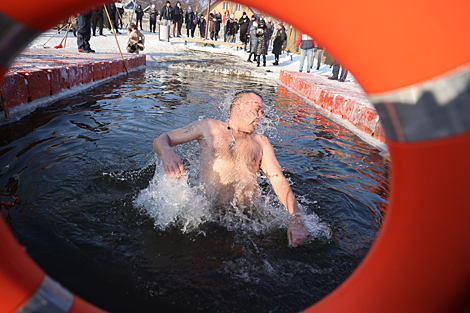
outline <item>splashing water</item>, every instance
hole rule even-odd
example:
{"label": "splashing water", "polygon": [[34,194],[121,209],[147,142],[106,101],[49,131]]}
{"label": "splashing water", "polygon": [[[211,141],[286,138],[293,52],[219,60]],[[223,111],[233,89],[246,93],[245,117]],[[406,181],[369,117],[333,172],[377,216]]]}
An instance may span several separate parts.
{"label": "splashing water", "polygon": [[[209,199],[204,192],[204,185],[198,182],[200,166],[198,157],[199,153],[197,144],[195,142],[175,147],[175,151],[181,156],[185,166],[186,172],[181,178],[177,179],[165,175],[160,157],[156,157],[157,164],[155,174],[146,189],[142,190],[134,202],[134,206],[154,220],[154,226],[161,231],[174,227],[184,233],[198,231],[200,226],[207,222],[214,222],[230,231],[239,231],[243,233],[264,234],[277,229],[287,229],[290,219],[287,211],[277,198],[265,176],[258,176],[258,182],[265,187],[254,207],[248,208],[239,205],[234,201],[222,211],[214,208],[218,205]],[[299,208],[303,212],[305,224],[310,233],[310,240],[331,240],[332,232],[328,225],[321,222],[315,213],[306,214],[306,209],[299,203]],[[256,134],[273,133],[275,135],[277,119],[267,104],[266,109],[266,116],[272,117],[262,119],[257,129]],[[230,105],[235,93],[230,93],[218,106],[221,112],[219,119],[230,119]]]}

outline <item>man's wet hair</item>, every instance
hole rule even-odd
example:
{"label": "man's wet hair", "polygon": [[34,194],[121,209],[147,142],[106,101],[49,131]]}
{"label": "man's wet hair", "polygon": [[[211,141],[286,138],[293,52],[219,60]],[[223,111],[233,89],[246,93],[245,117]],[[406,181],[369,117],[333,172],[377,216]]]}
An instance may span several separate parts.
{"label": "man's wet hair", "polygon": [[259,97],[260,97],[263,102],[264,102],[263,98],[262,97],[258,92],[250,90],[244,90],[236,92],[231,103],[230,108],[230,112],[232,112],[233,107],[235,103],[244,97],[245,95],[250,94],[254,94]]}

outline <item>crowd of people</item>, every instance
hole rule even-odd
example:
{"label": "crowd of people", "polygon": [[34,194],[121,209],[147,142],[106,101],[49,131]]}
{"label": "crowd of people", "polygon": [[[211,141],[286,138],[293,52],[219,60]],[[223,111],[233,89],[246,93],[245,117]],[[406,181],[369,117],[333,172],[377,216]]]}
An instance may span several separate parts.
{"label": "crowd of people", "polygon": [[[271,18],[266,21],[256,15],[252,15],[250,19],[245,11],[238,20],[228,9],[223,15],[215,10],[211,12],[206,20],[204,14],[200,14],[189,4],[185,12],[182,7],[181,2],[177,1],[174,7],[169,0],[165,4],[159,11],[153,3],[147,10],[149,22],[149,32],[156,33],[157,19],[162,24],[172,26],[172,37],[181,37],[183,24],[185,24],[186,36],[194,38],[198,29],[200,38],[215,41],[222,40],[229,43],[236,42],[243,44],[245,50],[248,54],[248,62],[256,62],[258,67],[262,65],[266,67],[266,57],[271,47],[275,58],[273,65],[279,65],[279,57],[286,49],[288,33],[285,27],[281,21],[275,26]],[[124,9],[120,3],[94,8],[90,11],[78,15],[78,33],[77,37],[78,51],[82,53],[93,53],[89,43],[91,33],[95,36],[104,36],[103,31],[104,27],[115,29],[116,33],[120,33],[119,29],[123,27],[123,21]],[[305,58],[307,58],[307,65],[306,72],[309,73],[314,68],[316,59],[316,70],[320,69],[323,49],[315,40],[306,34],[300,33],[295,48],[300,53],[299,72],[304,71]],[[130,24],[127,33],[129,38],[126,50],[130,53],[137,53],[144,50],[145,37],[142,33],[143,29],[143,20],[145,13],[140,4],[134,11],[136,22]],[[340,76],[341,65],[335,62],[333,66],[333,75],[328,79],[345,82],[348,72],[343,66]]]}

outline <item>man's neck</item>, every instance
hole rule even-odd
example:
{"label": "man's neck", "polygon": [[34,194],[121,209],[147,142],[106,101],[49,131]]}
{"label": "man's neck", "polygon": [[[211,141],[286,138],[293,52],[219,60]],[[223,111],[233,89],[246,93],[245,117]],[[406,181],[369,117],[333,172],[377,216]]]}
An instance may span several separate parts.
{"label": "man's neck", "polygon": [[237,122],[232,120],[231,120],[227,123],[227,127],[232,133],[235,138],[235,139],[239,139],[244,138],[250,135],[251,135],[251,133],[244,131],[240,129]]}

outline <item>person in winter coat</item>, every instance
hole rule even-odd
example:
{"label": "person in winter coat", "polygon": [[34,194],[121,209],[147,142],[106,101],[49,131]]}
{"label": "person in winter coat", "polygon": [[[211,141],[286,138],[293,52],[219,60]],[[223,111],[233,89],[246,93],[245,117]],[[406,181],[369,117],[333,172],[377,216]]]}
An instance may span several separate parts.
{"label": "person in winter coat", "polygon": [[300,63],[299,72],[302,72],[303,69],[304,59],[307,53],[307,73],[310,73],[311,64],[310,64],[312,57],[314,45],[313,44],[312,38],[306,34],[300,33],[296,44],[296,50],[297,52],[300,45],[301,56]]}
{"label": "person in winter coat", "polygon": [[177,36],[180,37],[181,35],[180,27],[182,19],[182,15],[183,11],[181,5],[182,4],[178,1],[176,5],[173,9],[172,17],[173,21],[173,37],[175,37],[175,28],[177,31]]}
{"label": "person in winter coat", "polygon": [[229,18],[226,21],[226,35],[228,43],[233,41],[233,37],[235,34],[235,24],[234,19],[233,21],[234,16],[232,13]]}
{"label": "person in winter coat", "polygon": [[222,20],[222,16],[220,12],[217,14],[216,29],[216,41],[218,37],[219,39],[219,33],[221,28]]}
{"label": "person in winter coat", "polygon": [[91,49],[89,41],[91,37],[91,19],[92,11],[86,11],[78,15],[78,26],[77,39],[78,51],[81,53],[94,53],[95,51]]}
{"label": "person in winter coat", "polygon": [[247,31],[248,33],[248,27],[250,23],[250,20],[247,15],[246,12],[243,12],[243,16],[240,19],[238,23],[239,24],[240,36],[240,41],[244,43],[245,45],[244,49],[246,50],[246,46],[248,41]]}
{"label": "person in winter coat", "polygon": [[114,5],[116,5],[118,16],[117,16],[120,27],[121,30],[123,27],[123,18],[122,18],[125,11],[123,7],[122,3],[117,3]]}
{"label": "person in winter coat", "polygon": [[160,13],[160,21],[162,21],[162,18],[167,24],[165,25],[168,25],[172,19],[173,9],[171,6],[171,5],[170,1],[166,1],[166,3],[164,7],[162,9]]}
{"label": "person in winter coat", "polygon": [[190,32],[192,29],[195,18],[195,15],[192,9],[192,7],[189,3],[188,8],[188,9],[185,15],[185,20],[187,32],[187,37],[191,36],[190,35]]}
{"label": "person in winter coat", "polygon": [[192,23],[191,33],[191,37],[194,38],[194,34],[199,21],[198,12],[196,11],[194,11],[194,19]]}
{"label": "person in winter coat", "polygon": [[282,22],[280,23],[279,23],[278,27],[274,36],[273,49],[272,51],[275,56],[275,61],[272,65],[279,65],[279,55],[282,54],[282,47],[284,42],[286,38],[286,34],[285,29]]}
{"label": "person in winter coat", "polygon": [[239,30],[239,27],[238,20],[236,17],[234,20],[234,25],[235,31],[233,41],[235,44],[236,40],[236,36]]}
{"label": "person in winter coat", "polygon": [[137,26],[133,23],[129,26],[127,34],[129,39],[127,44],[127,48],[126,48],[129,53],[139,53],[139,51],[144,51],[145,36],[138,30]]}
{"label": "person in winter coat", "polygon": [[268,31],[265,23],[262,19],[259,26],[256,31],[257,43],[256,51],[257,63],[258,68],[260,65],[260,57],[263,56],[263,66],[266,66],[266,58],[268,47]]}
{"label": "person in winter coat", "polygon": [[[328,78],[330,80],[337,80],[340,82],[345,82],[346,79],[348,74],[348,70],[343,66],[342,67],[335,59],[332,72],[333,74],[334,75]],[[342,74],[338,77],[340,69],[341,66],[341,73]]]}
{"label": "person in winter coat", "polygon": [[142,21],[144,14],[144,12],[141,5],[138,5],[137,9],[135,10],[136,16],[136,25],[138,29],[139,23],[140,21],[140,29],[143,30]]}
{"label": "person in winter coat", "polygon": [[97,25],[99,29],[99,34],[100,36],[104,36],[103,33],[103,13],[102,6],[101,6],[97,8],[93,8],[93,9],[91,17],[91,23],[93,26],[92,28],[93,36],[96,36],[96,29]]}
{"label": "person in winter coat", "polygon": [[250,53],[247,61],[251,63],[251,56],[253,55],[255,60],[256,49],[257,51],[258,38],[255,34],[258,27],[258,25],[256,21],[253,21],[252,24],[250,31],[250,33],[254,34],[251,36],[250,37]]}
{"label": "person in winter coat", "polygon": [[222,18],[222,22],[224,26],[223,30],[224,36],[224,42],[227,42],[227,22],[229,18],[230,20],[230,14],[229,10],[226,10]]}
{"label": "person in winter coat", "polygon": [[269,16],[268,21],[266,24],[268,36],[268,47],[271,40],[272,36],[274,32],[274,24],[271,17],[270,18]]}
{"label": "person in winter coat", "polygon": [[155,33],[156,31],[156,23],[158,14],[158,10],[156,9],[154,4],[152,4],[149,13],[150,33],[151,32]]}
{"label": "person in winter coat", "polygon": [[116,33],[120,34],[117,27],[118,23],[117,16],[117,11],[116,7],[114,3],[107,5],[107,9],[108,13],[105,12],[104,15],[104,19],[108,21],[108,28],[111,33],[111,25],[109,25],[108,16],[109,13],[109,19],[111,20],[112,26],[116,31]]}
{"label": "person in winter coat", "polygon": [[210,39],[213,40],[217,41],[217,19],[218,21],[217,12],[216,14],[214,9],[214,13],[210,13],[209,24]]}
{"label": "person in winter coat", "polygon": [[319,70],[321,63],[322,54],[323,50],[322,46],[320,46],[314,39],[314,48],[312,56],[311,66],[313,69],[314,64],[315,56],[317,53],[318,50],[318,58],[317,65],[316,69]]}
{"label": "person in winter coat", "polygon": [[205,38],[206,25],[206,21],[203,14],[201,14],[198,23],[199,29],[201,38]]}

